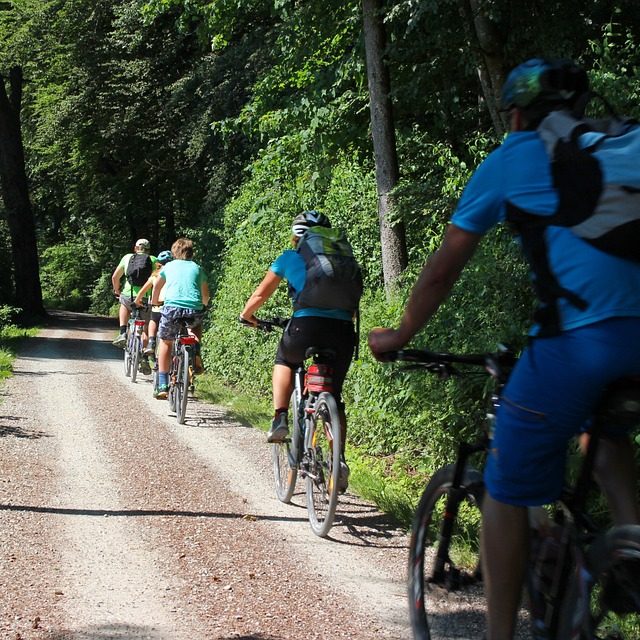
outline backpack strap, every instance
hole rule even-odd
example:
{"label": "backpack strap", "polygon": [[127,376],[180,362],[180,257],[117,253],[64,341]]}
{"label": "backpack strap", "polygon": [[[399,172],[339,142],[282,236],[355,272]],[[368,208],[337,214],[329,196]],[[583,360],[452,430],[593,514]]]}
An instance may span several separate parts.
{"label": "backpack strap", "polygon": [[558,335],[561,329],[558,301],[562,298],[567,300],[578,309],[584,310],[588,307],[588,303],[578,295],[560,285],[549,264],[548,249],[546,237],[546,230],[550,222],[547,218],[551,216],[537,216],[526,212],[507,201],[506,206],[506,219],[520,236],[523,252],[535,276],[533,281],[533,285],[540,304],[534,313],[534,320],[540,327],[539,337],[546,337]]}

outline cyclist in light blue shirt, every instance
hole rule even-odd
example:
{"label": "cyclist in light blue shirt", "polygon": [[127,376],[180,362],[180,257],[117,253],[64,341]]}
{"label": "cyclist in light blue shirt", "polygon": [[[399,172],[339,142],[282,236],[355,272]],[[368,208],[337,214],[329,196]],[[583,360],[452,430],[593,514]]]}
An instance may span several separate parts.
{"label": "cyclist in light blue shirt", "polygon": [[186,238],[179,238],[173,243],[171,250],[174,260],[164,265],[153,287],[152,305],[158,305],[162,290],[164,299],[158,332],[158,383],[153,396],[158,399],[166,399],[168,395],[171,344],[180,330],[179,319],[189,318],[193,320],[192,329],[198,338],[194,368],[195,373],[202,371],[202,363],[200,352],[201,325],[204,308],[209,303],[209,292],[207,276],[203,268],[193,261],[193,242]]}

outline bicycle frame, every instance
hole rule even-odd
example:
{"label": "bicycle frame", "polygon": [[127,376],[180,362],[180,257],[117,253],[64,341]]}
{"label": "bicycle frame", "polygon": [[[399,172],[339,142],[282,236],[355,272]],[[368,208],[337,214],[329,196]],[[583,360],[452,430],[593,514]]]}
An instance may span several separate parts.
{"label": "bicycle frame", "polygon": [[[623,606],[601,598],[598,612],[594,612],[593,587],[602,581],[611,566],[614,572],[611,584],[616,585],[615,566],[623,566],[626,557],[633,557],[636,567],[640,566],[640,526],[632,525],[602,529],[596,526],[589,514],[587,499],[595,484],[592,473],[602,426],[609,423],[630,425],[640,423],[640,380],[621,379],[608,388],[594,416],[594,426],[584,458],[581,462],[576,482],[567,487],[555,505],[554,516],[540,526],[531,518],[532,539],[540,542],[532,545],[529,563],[529,590],[535,638],[549,640],[595,640],[602,637],[600,625],[608,613],[640,613],[640,578],[626,579],[634,593]],[[468,465],[470,456],[486,449],[491,434],[486,432],[477,442],[460,442],[455,463],[440,469],[426,487],[415,516],[410,550],[409,595],[414,635],[422,640],[430,638],[426,601],[426,584],[432,583],[450,592],[482,580],[477,568],[472,576],[459,569],[449,557],[454,533],[462,526],[457,523],[460,505],[471,498],[479,505],[483,490],[481,474]],[[396,354],[395,359],[412,362],[411,368],[424,368],[443,377],[460,373],[450,365],[461,362],[480,364],[475,357],[414,351]],[[486,365],[487,370],[498,382],[498,389],[492,397],[492,409],[487,415],[487,425],[490,432],[506,378],[497,376],[498,369]],[[434,518],[436,500],[444,498],[444,515]],[[425,549],[430,541],[434,543],[428,574]],[[531,516],[538,510],[547,513],[541,506],[528,509]],[[438,525],[437,542],[433,536],[433,524]],[[606,635],[609,640],[623,636]],[[438,595],[431,596],[437,602]]]}

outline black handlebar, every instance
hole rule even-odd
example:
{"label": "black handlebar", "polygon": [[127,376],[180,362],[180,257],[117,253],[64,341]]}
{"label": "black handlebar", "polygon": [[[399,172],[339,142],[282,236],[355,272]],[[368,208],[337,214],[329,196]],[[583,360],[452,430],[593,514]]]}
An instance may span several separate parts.
{"label": "black handlebar", "polygon": [[379,359],[386,362],[403,362],[410,363],[402,369],[422,369],[443,377],[460,374],[459,370],[453,365],[472,365],[482,367],[493,377],[499,379],[505,379],[517,361],[517,357],[514,350],[503,345],[499,345],[497,352],[487,353],[457,354],[445,352],[435,352],[419,349],[406,349],[381,353]]}
{"label": "black handlebar", "polygon": [[275,317],[268,319],[257,319],[257,323],[256,325],[239,316],[238,321],[244,326],[259,329],[266,332],[269,332],[276,328],[284,329],[289,322],[291,318],[281,317]]}

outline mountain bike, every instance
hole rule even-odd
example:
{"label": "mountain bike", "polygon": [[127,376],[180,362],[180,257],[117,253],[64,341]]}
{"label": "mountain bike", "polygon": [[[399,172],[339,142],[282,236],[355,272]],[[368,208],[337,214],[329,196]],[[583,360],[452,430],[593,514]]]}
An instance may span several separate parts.
{"label": "mountain bike", "polygon": [[143,340],[142,336],[146,322],[145,320],[141,318],[141,314],[145,307],[139,307],[133,306],[127,326],[126,337],[126,342],[124,350],[124,372],[126,377],[131,377],[131,381],[135,383],[139,371],[143,356]]}
{"label": "mountain bike", "polygon": [[[550,506],[530,508],[531,546],[528,570],[527,589],[532,637],[536,640],[620,640],[640,637],[640,525],[611,527],[598,521],[590,511],[589,492],[593,487],[592,468],[601,428],[606,424],[636,426],[640,424],[640,380],[625,378],[608,388],[594,416],[588,448],[579,468],[576,481],[568,484],[560,500]],[[482,473],[469,464],[471,456],[485,454],[501,391],[515,361],[512,351],[502,350],[495,353],[462,355],[414,350],[406,350],[388,354],[387,360],[410,362],[407,368],[424,369],[442,378],[477,374],[479,366],[495,380],[495,387],[484,428],[476,441],[459,443],[456,462],[438,470],[425,487],[414,518],[410,546],[408,591],[412,629],[416,639],[481,637],[486,622],[479,547],[480,512],[484,490]]]}
{"label": "mountain bike", "polygon": [[[340,492],[341,426],[339,413],[336,401],[332,394],[331,364],[335,354],[331,349],[320,349],[312,346],[306,350],[305,361],[312,360],[308,367],[302,365],[294,371],[294,389],[291,397],[290,414],[292,420],[291,437],[282,442],[272,444],[272,464],[277,498],[282,502],[289,503],[295,490],[298,473],[305,480],[307,512],[311,528],[316,535],[326,538],[332,526]],[[268,332],[276,328],[285,328],[290,319],[275,318],[271,320],[259,320],[257,328]],[[241,319],[241,323],[247,326],[254,326]]]}
{"label": "mountain bike", "polygon": [[169,375],[169,385],[168,396],[170,411],[175,413],[178,424],[184,424],[189,393],[194,390],[194,372],[196,349],[199,340],[191,330],[196,318],[190,317],[176,319],[180,329],[172,344]]}

